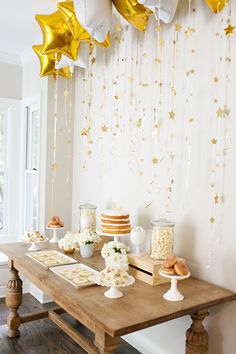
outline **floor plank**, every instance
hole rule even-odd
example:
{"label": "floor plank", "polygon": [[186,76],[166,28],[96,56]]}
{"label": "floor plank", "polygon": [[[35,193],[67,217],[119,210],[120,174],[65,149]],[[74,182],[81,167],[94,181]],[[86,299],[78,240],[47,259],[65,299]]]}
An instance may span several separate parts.
{"label": "floor plank", "polygon": [[[21,337],[13,339],[7,338],[7,330],[6,321],[8,310],[5,304],[5,299],[0,299],[0,354],[75,354],[85,354],[85,351],[80,347],[48,319],[44,319],[21,325]],[[55,303],[52,303],[41,305],[34,297],[29,294],[25,294],[23,297],[23,302],[18,313],[23,314],[50,308],[55,307]],[[62,317],[68,321],[71,325],[81,331],[87,337],[93,340],[94,335],[70,316],[63,313]],[[124,341],[122,341],[119,349],[115,354],[141,354],[137,350]]]}

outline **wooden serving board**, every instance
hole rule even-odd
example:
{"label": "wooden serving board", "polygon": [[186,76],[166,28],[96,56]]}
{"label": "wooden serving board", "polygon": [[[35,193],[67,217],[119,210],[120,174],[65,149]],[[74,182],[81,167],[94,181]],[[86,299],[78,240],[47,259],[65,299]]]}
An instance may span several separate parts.
{"label": "wooden serving board", "polygon": [[[129,264],[129,273],[135,277],[135,278],[153,286],[157,286],[161,284],[169,283],[170,279],[165,278],[160,275],[159,272],[160,269],[163,265],[165,261],[160,260],[156,260],[150,257],[148,253],[138,256],[134,254],[130,253],[132,254],[128,254]],[[178,258],[179,260],[182,258]]]}

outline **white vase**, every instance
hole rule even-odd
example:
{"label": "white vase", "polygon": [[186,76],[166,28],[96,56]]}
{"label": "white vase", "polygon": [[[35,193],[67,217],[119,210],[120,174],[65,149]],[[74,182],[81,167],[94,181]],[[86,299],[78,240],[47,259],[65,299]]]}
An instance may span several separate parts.
{"label": "white vase", "polygon": [[80,246],[80,253],[81,257],[85,258],[89,258],[92,257],[94,250],[94,244],[83,244],[81,245]]}

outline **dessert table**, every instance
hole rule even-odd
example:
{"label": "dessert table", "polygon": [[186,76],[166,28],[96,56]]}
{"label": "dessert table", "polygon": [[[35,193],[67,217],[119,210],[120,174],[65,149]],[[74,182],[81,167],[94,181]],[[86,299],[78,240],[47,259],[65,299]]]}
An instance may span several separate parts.
{"label": "dessert table", "polygon": [[[91,354],[98,353],[106,354],[115,352],[119,345],[119,337],[126,334],[187,315],[191,315],[192,323],[186,334],[186,354],[208,354],[208,335],[203,325],[203,319],[209,315],[208,308],[236,299],[236,294],[230,291],[204,281],[192,278],[179,282],[179,288],[185,299],[179,302],[170,302],[163,299],[163,294],[169,289],[169,283],[154,287],[136,279],[135,284],[123,289],[124,297],[120,299],[109,299],[104,296],[105,288],[95,285],[78,289],[74,287],[66,281],[49,270],[25,255],[28,247],[22,243],[0,245],[1,250],[9,257],[10,278],[7,285],[6,303],[9,309],[9,315],[7,320],[9,337],[16,337],[20,335],[20,324],[47,317],[57,325],[74,340],[86,351]],[[59,306],[52,310],[28,314],[21,316],[17,313],[22,301],[22,282],[18,273],[23,275],[54,301]],[[88,328],[95,334],[94,343],[89,342],[87,338],[73,328],[59,315],[65,311]],[[95,252],[94,257],[82,260],[78,252],[72,257],[81,262],[97,270],[104,269],[104,261],[99,252]],[[46,244],[44,250],[58,249],[56,245]]]}

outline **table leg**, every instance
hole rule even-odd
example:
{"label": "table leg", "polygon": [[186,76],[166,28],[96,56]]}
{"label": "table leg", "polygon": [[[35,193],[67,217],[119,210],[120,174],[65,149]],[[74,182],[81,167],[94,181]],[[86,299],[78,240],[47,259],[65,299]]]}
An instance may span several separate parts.
{"label": "table leg", "polygon": [[8,337],[12,338],[16,337],[20,335],[19,329],[18,329],[20,325],[20,317],[18,313],[18,309],[20,306],[22,302],[22,281],[18,275],[18,272],[14,267],[13,261],[11,259],[10,264],[10,269],[11,277],[7,285],[6,304],[9,309],[9,314],[7,319],[8,329],[9,327],[8,333]]}
{"label": "table leg", "polygon": [[95,338],[94,343],[97,348],[98,348],[100,353],[103,354],[112,354],[119,346],[120,338],[118,337],[112,337],[105,332],[104,330],[99,327],[96,327],[95,330]]}
{"label": "table leg", "polygon": [[193,321],[191,327],[187,330],[186,335],[186,354],[208,354],[208,334],[203,325],[203,321],[209,314],[207,310],[201,310],[191,315],[192,321]]}

